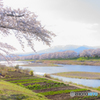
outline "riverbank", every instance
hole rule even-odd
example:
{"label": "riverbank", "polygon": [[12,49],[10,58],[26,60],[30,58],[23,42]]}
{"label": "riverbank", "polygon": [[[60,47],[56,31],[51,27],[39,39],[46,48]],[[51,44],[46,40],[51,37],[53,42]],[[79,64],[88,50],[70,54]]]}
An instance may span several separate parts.
{"label": "riverbank", "polygon": [[1,80],[0,81],[0,100],[48,100],[46,97],[40,94],[38,94],[28,89],[26,89],[15,84]]}
{"label": "riverbank", "polygon": [[[84,85],[71,82],[65,81],[66,82],[62,81],[62,78],[61,80],[57,78],[51,77],[47,78],[49,77],[44,77],[47,79],[59,82],[63,82],[65,84],[69,84],[70,86],[74,86],[80,88],[85,88],[90,90],[94,92],[96,92],[100,94],[100,87],[95,87],[97,88],[91,87],[89,87]],[[42,78],[45,76],[36,75]]]}
{"label": "riverbank", "polygon": [[96,79],[100,80],[100,73],[92,72],[63,72],[59,73],[51,74],[54,75],[65,77],[73,78],[86,79]]}
{"label": "riverbank", "polygon": [[48,100],[46,97],[40,94],[33,92],[33,91],[23,87],[19,86],[16,84],[14,84],[8,81],[6,81],[7,79],[12,80],[10,79],[15,79],[20,78],[20,79],[24,78],[28,78],[28,79],[32,77],[34,77],[28,74],[27,73],[25,70],[22,70],[17,68],[17,69],[13,67],[7,67],[3,65],[0,65],[0,100]]}
{"label": "riverbank", "polygon": [[47,63],[27,63],[29,64],[20,65],[22,66],[26,67],[24,66],[29,67],[50,67],[48,66],[54,67],[52,66],[57,67],[59,67],[59,65],[50,63],[46,64]]}
{"label": "riverbank", "polygon": [[37,63],[39,61],[40,63],[40,61],[45,64],[61,64],[74,65],[87,65],[96,66],[100,66],[100,60],[87,60],[83,61],[77,60],[38,60]]}
{"label": "riverbank", "polygon": [[[1,75],[2,77],[0,79],[0,94],[1,92],[0,96],[1,100],[5,99],[9,100],[13,99],[15,100],[17,98],[22,100],[26,99],[24,100],[47,100],[48,97],[48,99],[57,100],[75,100],[73,99],[77,98],[77,100],[80,98],[82,99],[80,100],[91,100],[93,98],[97,100],[99,100],[100,98],[100,96],[96,97],[98,96],[90,96],[92,97],[86,96],[77,96],[71,97],[70,94],[71,91],[77,92],[81,92],[80,91],[84,93],[85,92],[93,92],[90,89],[82,88],[79,87],[74,85],[70,85],[67,83],[66,83],[59,81],[59,82],[53,79],[47,78],[40,76],[42,77],[36,76],[32,76],[32,74],[27,74],[30,72],[28,71],[23,70],[16,68],[18,67],[14,68],[6,67],[2,66],[1,69],[2,70]],[[6,74],[5,72],[6,70]],[[13,86],[13,90],[12,88]]]}

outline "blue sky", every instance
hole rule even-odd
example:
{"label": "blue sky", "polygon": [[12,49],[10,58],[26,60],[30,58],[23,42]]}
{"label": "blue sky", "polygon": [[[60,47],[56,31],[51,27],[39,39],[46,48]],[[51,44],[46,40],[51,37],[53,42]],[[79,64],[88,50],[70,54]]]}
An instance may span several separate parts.
{"label": "blue sky", "polygon": [[[100,46],[100,0],[3,0],[4,4],[4,6],[8,6],[14,8],[21,8],[28,7],[28,9],[38,15],[38,20],[43,24],[41,25],[45,25],[45,28],[49,30],[54,32],[57,36],[54,38],[53,39],[53,43],[52,41],[51,48],[52,46],[61,45],[79,45],[96,46]],[[36,41],[35,44],[35,48],[37,51],[49,48],[48,46],[44,45],[43,44]],[[16,42],[14,37],[13,40],[13,44],[12,41],[10,39],[11,37],[7,38],[6,37],[5,41],[8,40],[7,42],[11,44],[11,45],[15,45],[16,43],[16,47],[20,49],[19,50],[18,52],[22,52],[20,46],[17,41]],[[26,52],[31,52],[33,51],[26,46],[25,49]]]}

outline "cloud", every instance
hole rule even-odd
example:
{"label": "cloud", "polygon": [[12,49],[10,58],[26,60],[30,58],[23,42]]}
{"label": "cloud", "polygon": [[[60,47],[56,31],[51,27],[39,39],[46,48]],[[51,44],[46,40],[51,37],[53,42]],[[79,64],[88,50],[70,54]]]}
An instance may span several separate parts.
{"label": "cloud", "polygon": [[[58,37],[53,38],[53,41],[52,46],[59,45],[70,45],[68,44],[83,45],[98,46],[100,42],[100,38],[99,40],[100,34],[100,0],[15,0],[13,3],[13,0],[8,0],[10,1],[4,0],[5,5],[11,6],[11,7],[15,8],[20,7],[18,8],[28,7],[29,9],[30,10],[34,12],[38,15],[38,21],[39,19],[43,26],[44,25],[45,25],[47,29],[54,32],[57,36]],[[37,45],[35,45],[36,50],[41,50],[40,45],[44,48],[48,48],[49,47],[41,44],[43,43],[40,43],[36,42]]]}
{"label": "cloud", "polygon": [[28,7],[31,11],[35,12],[40,16],[44,15],[46,19],[47,17],[47,16],[52,18],[53,17],[59,19],[59,18],[76,21],[87,23],[100,23],[100,7],[95,5],[99,5],[100,3],[100,1],[99,0],[95,0],[96,1],[94,4],[94,0],[21,0],[22,1],[18,0],[14,0],[16,1],[14,3],[13,0],[9,0],[9,1],[4,0],[4,4],[7,5],[8,3],[8,6],[12,6],[13,8],[17,7],[21,8],[24,7]]}

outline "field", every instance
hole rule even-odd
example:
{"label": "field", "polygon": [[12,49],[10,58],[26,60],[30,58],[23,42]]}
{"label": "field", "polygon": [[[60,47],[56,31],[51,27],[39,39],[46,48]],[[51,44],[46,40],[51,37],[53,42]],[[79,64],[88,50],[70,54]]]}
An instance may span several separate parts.
{"label": "field", "polygon": [[[85,91],[90,92],[90,90],[83,88],[83,89],[73,86],[68,85],[70,84],[65,84],[61,82],[54,81],[46,79],[47,78],[42,78],[34,76],[26,75],[28,76],[24,75],[21,76],[21,72],[19,77],[18,75],[18,72],[15,72],[15,74],[12,70],[12,72],[10,70],[10,74],[12,73],[13,76],[13,78],[3,78],[2,80],[7,82],[7,83],[9,82],[14,85],[14,84],[19,86],[25,89],[25,88],[30,90],[34,92],[32,93],[39,93],[39,97],[41,95],[43,95],[49,99],[54,100],[68,100],[78,98],[81,98],[79,97],[78,96],[72,97],[70,96],[70,92],[73,91],[77,92],[81,91],[85,92],[87,92]],[[90,99],[89,98],[87,99],[83,99],[87,97],[80,97],[82,98],[80,100],[91,100],[92,97],[90,97]],[[99,100],[100,98],[100,97],[94,97],[95,98],[97,99],[95,100]],[[14,77],[15,76],[17,75],[17,77]],[[19,89],[18,92],[19,94]],[[25,97],[24,99],[26,100]],[[42,100],[41,98],[40,100]]]}
{"label": "field", "polygon": [[36,93],[31,91],[32,90],[26,89],[24,88],[14,84],[1,80],[0,81],[0,100],[49,100],[47,98],[42,95]]}
{"label": "field", "polygon": [[[30,77],[26,78],[28,77],[24,78],[24,77],[20,79],[20,78],[9,79],[5,79],[5,81],[7,81],[13,83],[22,87],[24,87],[28,89],[33,91],[34,92],[41,94],[45,96],[49,99],[56,100],[65,100],[63,99],[69,100],[71,98],[69,93],[72,91],[78,91],[76,92],[81,91],[90,91],[86,89],[81,89],[73,86],[69,86],[67,83],[67,85],[63,83],[52,81],[44,78],[40,78],[35,76],[36,77],[32,77],[28,78]],[[58,98],[55,97],[57,96]]]}
{"label": "field", "polygon": [[100,79],[100,73],[92,72],[63,72],[59,73],[52,74],[55,75],[66,77],[76,78],[83,79]]}
{"label": "field", "polygon": [[0,74],[0,100],[45,100],[49,99],[50,100],[92,100],[91,98],[93,98],[93,100],[99,100],[100,100],[100,96],[90,96],[92,97],[86,96],[76,96],[72,97],[70,96],[70,92],[74,91],[75,92],[92,92],[88,89],[84,88],[80,88],[76,86],[72,86],[68,84],[61,82],[55,81],[52,79],[48,79],[44,77],[34,76],[29,75],[27,70],[24,70],[24,71],[17,68],[18,69],[10,68],[9,68],[2,66],[0,70],[1,70],[2,74]]}

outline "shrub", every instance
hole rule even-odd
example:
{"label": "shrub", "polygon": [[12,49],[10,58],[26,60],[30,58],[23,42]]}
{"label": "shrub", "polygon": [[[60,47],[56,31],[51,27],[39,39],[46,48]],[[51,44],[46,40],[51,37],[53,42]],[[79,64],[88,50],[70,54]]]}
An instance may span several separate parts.
{"label": "shrub", "polygon": [[33,72],[32,70],[28,73],[32,76],[33,76]]}
{"label": "shrub", "polygon": [[8,75],[3,76],[6,78],[7,78],[11,77]]}
{"label": "shrub", "polygon": [[41,88],[41,85],[40,84],[36,84],[34,85],[30,85],[26,86],[26,88],[31,89],[37,89]]}
{"label": "shrub", "polygon": [[44,77],[51,78],[51,76],[50,75],[45,73],[44,76]]}
{"label": "shrub", "polygon": [[7,75],[7,71],[3,70],[1,74],[3,75]]}
{"label": "shrub", "polygon": [[19,65],[17,65],[16,64],[15,69],[19,69]]}
{"label": "shrub", "polygon": [[83,57],[81,57],[76,60],[83,62],[86,60],[84,57]]}

